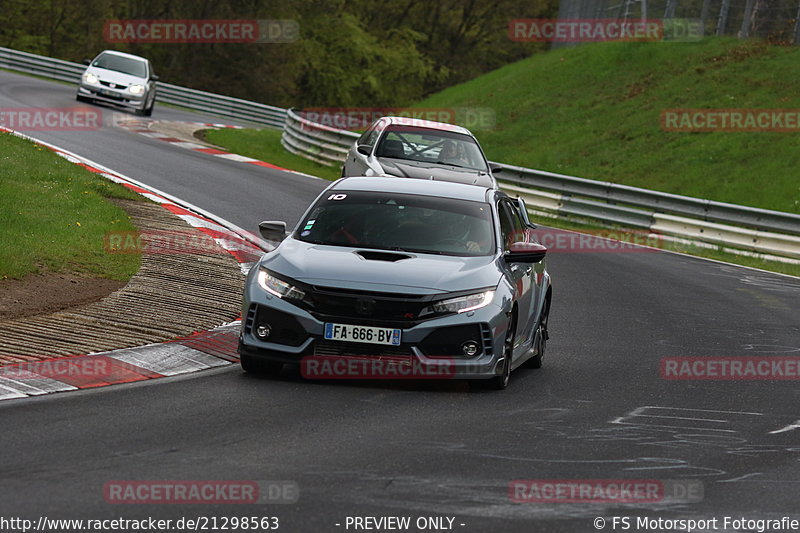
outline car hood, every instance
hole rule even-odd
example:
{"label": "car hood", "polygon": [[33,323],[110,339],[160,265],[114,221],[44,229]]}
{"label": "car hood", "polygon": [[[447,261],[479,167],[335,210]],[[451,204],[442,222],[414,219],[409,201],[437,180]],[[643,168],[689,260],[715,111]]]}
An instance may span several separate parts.
{"label": "car hood", "polygon": [[490,187],[494,186],[493,177],[485,172],[472,169],[460,168],[448,165],[442,165],[419,162],[406,162],[396,159],[383,157],[379,157],[378,161],[381,165],[385,173],[393,176],[454,182]]}
{"label": "car hood", "polygon": [[95,67],[91,67],[86,70],[97,76],[100,80],[120,85],[128,86],[134,84],[144,85],[147,82],[144,78],[112,70]]}
{"label": "car hood", "polygon": [[[418,294],[440,293],[477,289],[494,286],[499,282],[500,274],[494,256],[460,257],[375,250],[361,248],[310,244],[288,237],[278,248],[261,259],[262,266],[281,275],[289,277],[305,283],[359,290],[392,292],[399,291]],[[395,261],[367,259],[357,252],[395,254],[409,257]]]}

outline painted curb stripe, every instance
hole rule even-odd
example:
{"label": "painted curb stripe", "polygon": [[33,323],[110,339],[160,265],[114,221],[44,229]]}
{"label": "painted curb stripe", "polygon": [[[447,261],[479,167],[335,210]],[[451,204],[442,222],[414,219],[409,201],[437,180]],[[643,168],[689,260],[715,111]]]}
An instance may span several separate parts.
{"label": "painted curb stripe", "polygon": [[[21,362],[0,367],[0,400],[21,398],[59,392],[93,388],[171,376],[238,363],[237,345],[241,320],[236,321],[210,330],[198,332],[186,337],[162,343],[98,353],[29,361],[20,358]],[[244,275],[265,251],[253,243],[261,242],[234,225],[217,217],[217,220],[188,208],[193,206],[153,189],[84,158],[43,141],[0,126],[1,130],[29,140],[49,149],[58,155],[71,162],[121,185],[157,203],[198,230],[212,237],[218,245],[233,256]]]}
{"label": "painted curb stripe", "polygon": [[[144,119],[123,119],[115,121],[116,126],[138,134],[158,140],[168,142],[175,146],[229,160],[263,167],[317,179],[321,178],[252,158],[197,144],[189,141],[181,140],[159,132],[155,132],[149,129],[149,125],[156,121]],[[188,122],[196,125],[216,128],[245,129],[240,126],[212,123]]]}

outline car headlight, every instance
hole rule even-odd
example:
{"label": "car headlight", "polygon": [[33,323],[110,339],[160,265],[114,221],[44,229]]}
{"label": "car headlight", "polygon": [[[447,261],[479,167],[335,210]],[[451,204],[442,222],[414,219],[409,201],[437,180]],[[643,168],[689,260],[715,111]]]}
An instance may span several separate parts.
{"label": "car headlight", "polygon": [[495,294],[495,290],[488,290],[483,292],[449,299],[440,301],[433,304],[433,310],[438,313],[455,312],[462,313],[478,309],[490,304]]}
{"label": "car headlight", "polygon": [[129,91],[133,94],[142,94],[144,91],[144,87],[145,86],[141,85],[136,84],[138,85],[132,85],[129,87]]}
{"label": "car headlight", "polygon": [[97,77],[92,73],[85,73],[83,77],[86,82],[90,84],[97,84],[99,81]]}
{"label": "car headlight", "polygon": [[273,276],[266,269],[260,269],[257,278],[259,286],[266,291],[280,298],[295,299],[300,300],[304,298],[305,294],[302,290],[288,283]]}

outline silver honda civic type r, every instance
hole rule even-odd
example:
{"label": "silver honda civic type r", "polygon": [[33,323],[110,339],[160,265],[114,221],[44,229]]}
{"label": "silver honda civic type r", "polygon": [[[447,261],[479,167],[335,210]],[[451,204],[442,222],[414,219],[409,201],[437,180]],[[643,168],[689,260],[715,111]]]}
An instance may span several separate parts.
{"label": "silver honda civic type r", "polygon": [[[309,358],[352,358],[417,369],[409,375],[418,377],[430,368],[432,375],[471,380],[500,389],[507,387],[510,371],[524,363],[537,369],[541,364],[548,335],[547,328],[552,290],[544,259],[546,248],[537,242],[522,201],[513,199],[498,189],[458,183],[383,177],[341,178],[321,193],[288,236],[284,222],[261,222],[262,237],[282,242],[251,269],[245,287],[239,349],[242,367],[249,372],[276,373],[285,364],[303,365]],[[440,372],[444,361],[448,372]]]}
{"label": "silver honda civic type r", "polygon": [[87,62],[88,66],[81,77],[76,96],[77,101],[108,103],[132,109],[136,114],[147,116],[152,114],[156,96],[156,81],[158,80],[149,61],[142,57],[106,49],[93,60]]}

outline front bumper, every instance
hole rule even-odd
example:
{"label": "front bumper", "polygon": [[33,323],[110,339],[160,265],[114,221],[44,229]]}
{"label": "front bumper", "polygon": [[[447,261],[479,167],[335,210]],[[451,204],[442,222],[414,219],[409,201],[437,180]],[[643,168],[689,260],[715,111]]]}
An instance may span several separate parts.
{"label": "front bumper", "polygon": [[138,110],[143,110],[146,104],[146,92],[139,95],[134,95],[126,90],[116,90],[98,85],[89,85],[82,82],[78,89],[77,95],[97,101],[103,102]]}
{"label": "front bumper", "polygon": [[[393,378],[424,379],[488,379],[501,374],[503,359],[503,343],[509,319],[506,308],[511,305],[497,293],[492,304],[474,311],[429,319],[408,327],[389,325],[401,329],[401,345],[397,347],[371,344],[324,340],[324,328],[326,322],[356,325],[368,325],[355,317],[327,317],[323,320],[285,300],[269,295],[249,283],[245,295],[242,326],[239,343],[239,352],[242,356],[258,361],[301,365],[301,372],[307,377],[350,379]],[[328,360],[358,360],[363,364],[321,365],[328,370],[333,369],[335,375],[309,375],[305,370]],[[279,342],[267,342],[256,337],[254,330],[259,320],[269,323]],[[480,352],[471,357],[466,356],[459,348],[463,343],[472,340],[479,342]],[[432,339],[439,342],[434,347]]]}

